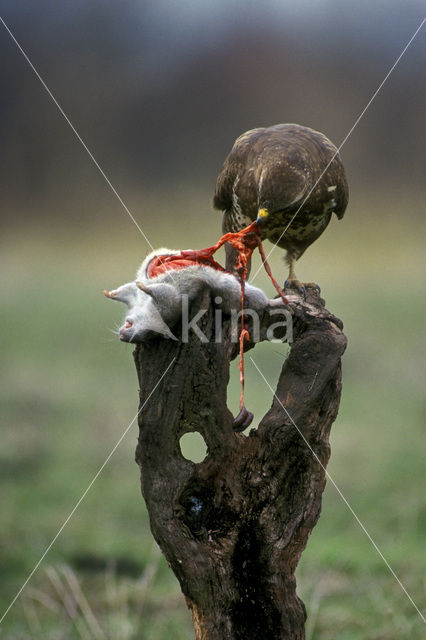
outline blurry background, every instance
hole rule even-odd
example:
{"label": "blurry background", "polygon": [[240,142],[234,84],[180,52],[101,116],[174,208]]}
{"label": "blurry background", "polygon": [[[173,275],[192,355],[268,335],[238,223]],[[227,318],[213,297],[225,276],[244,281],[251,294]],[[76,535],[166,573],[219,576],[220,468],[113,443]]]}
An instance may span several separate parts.
{"label": "blurry background", "polygon": [[[104,1],[2,0],[2,16],[155,248],[210,246],[220,234],[220,215],[210,207],[217,173],[236,136],[251,127],[293,121],[319,129],[339,145],[423,18],[420,0],[344,3],[338,0],[278,2],[180,0]],[[1,155],[1,387],[2,421],[0,455],[1,498],[0,517],[0,617],[137,411],[137,382],[130,348],[109,331],[121,323],[122,309],[103,298],[100,291],[130,280],[149,247],[0,23],[1,94],[0,109]],[[345,357],[341,411],[332,432],[329,471],[419,607],[424,604],[426,510],[425,503],[425,340],[424,257],[425,93],[425,32],[423,28],[341,151],[350,186],[350,205],[342,223],[332,220],[326,233],[303,257],[296,272],[301,279],[320,282],[328,308],[343,319],[349,344]],[[175,579],[153,544],[133,456],[138,431],[133,426],[3,623],[2,638],[37,638],[186,639],[192,637],[192,625]],[[324,493],[323,512],[298,568],[299,594],[308,606],[308,639],[421,639],[424,626],[419,616],[331,484]],[[270,393],[247,360],[247,403],[259,419],[271,402]],[[252,355],[273,385],[285,357],[285,347],[263,344]],[[234,411],[238,402],[238,375],[232,375],[229,404]],[[279,250],[270,257],[275,274],[285,278]],[[255,282],[271,291],[262,273]]]}

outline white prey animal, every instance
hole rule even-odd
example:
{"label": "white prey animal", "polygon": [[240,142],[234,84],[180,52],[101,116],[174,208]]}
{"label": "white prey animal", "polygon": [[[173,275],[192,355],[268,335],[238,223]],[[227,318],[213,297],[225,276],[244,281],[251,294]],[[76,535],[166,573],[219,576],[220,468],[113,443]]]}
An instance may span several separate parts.
{"label": "white prey animal", "polygon": [[[170,329],[181,319],[184,300],[188,305],[205,289],[210,289],[216,307],[222,309],[224,313],[238,312],[241,305],[241,285],[239,280],[232,274],[204,265],[189,266],[164,272],[151,279],[148,275],[149,267],[152,260],[158,256],[176,255],[181,252],[162,248],[151,253],[147,256],[138,270],[135,281],[127,283],[112,291],[103,291],[107,297],[125,303],[128,309],[124,323],[119,331],[120,341],[136,343],[145,341],[159,334],[170,339],[177,339]],[[256,313],[261,313],[269,306],[283,305],[281,300],[269,300],[260,288],[245,284],[245,307]]]}

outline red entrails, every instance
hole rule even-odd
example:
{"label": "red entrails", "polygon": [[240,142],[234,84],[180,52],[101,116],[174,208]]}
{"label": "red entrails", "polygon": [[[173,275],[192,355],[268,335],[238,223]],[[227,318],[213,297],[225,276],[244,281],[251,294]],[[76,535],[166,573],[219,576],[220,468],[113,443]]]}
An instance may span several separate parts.
{"label": "red entrails", "polygon": [[150,262],[147,271],[147,276],[150,278],[154,278],[168,271],[181,269],[198,264],[204,266],[208,266],[220,271],[224,271],[226,270],[210,256],[205,256],[201,255],[202,251],[183,251],[178,254],[169,255],[155,256]]}
{"label": "red entrails", "polygon": [[273,277],[263,249],[256,221],[236,233],[228,233],[222,236],[216,245],[200,250],[184,250],[176,254],[156,256],[151,260],[147,270],[148,277],[153,278],[168,271],[198,265],[207,266],[220,271],[227,271],[211,256],[228,241],[238,252],[238,258],[236,266],[236,270],[241,279],[241,330],[239,339],[240,353],[239,369],[241,386],[240,407],[240,415],[242,410],[248,413],[244,405],[244,343],[251,339],[244,320],[244,297],[245,283],[247,276],[247,265],[254,251],[258,247],[266,271],[279,295],[287,305],[288,301],[281,288]]}

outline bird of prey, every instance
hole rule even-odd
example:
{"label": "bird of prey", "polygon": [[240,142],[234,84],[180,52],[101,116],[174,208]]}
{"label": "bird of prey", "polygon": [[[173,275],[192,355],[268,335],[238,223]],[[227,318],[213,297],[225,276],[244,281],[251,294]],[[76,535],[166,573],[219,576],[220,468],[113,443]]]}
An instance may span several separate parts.
{"label": "bird of prey", "polygon": [[[343,216],[348,202],[348,188],[344,169],[337,149],[325,135],[310,128],[295,124],[279,124],[269,127],[250,130],[238,137],[218,176],[213,204],[215,208],[223,211],[223,232],[237,232],[256,220],[262,239],[267,239],[287,251],[286,259],[289,266],[289,274],[286,287],[304,288],[295,276],[294,263],[327,227],[333,212],[340,220]],[[230,246],[226,245],[226,268],[232,271],[235,267],[238,253]]]}

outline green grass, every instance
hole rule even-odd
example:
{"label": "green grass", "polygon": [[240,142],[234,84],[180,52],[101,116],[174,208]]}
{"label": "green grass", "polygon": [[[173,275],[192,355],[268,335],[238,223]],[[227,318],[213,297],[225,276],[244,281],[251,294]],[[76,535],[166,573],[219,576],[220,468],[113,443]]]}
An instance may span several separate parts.
{"label": "green grass", "polygon": [[[137,384],[130,347],[121,344],[109,330],[121,321],[122,309],[103,298],[100,291],[131,279],[147,248],[123,217],[120,227],[101,231],[90,227],[79,233],[47,224],[42,228],[10,233],[2,237],[1,374],[2,425],[0,455],[1,503],[0,554],[0,606],[4,611],[136,413]],[[333,226],[301,262],[298,272],[301,279],[318,279],[329,308],[344,320],[349,346],[344,358],[343,396],[339,415],[331,433],[332,455],[327,469],[418,606],[424,607],[426,508],[424,504],[425,487],[424,386],[425,303],[421,270],[424,221],[401,225],[396,203],[391,217],[367,218],[358,203],[344,222]],[[133,459],[138,427],[134,424],[2,624],[0,637],[10,640],[76,638],[179,640],[193,637],[191,621],[176,581],[152,542],[146,510],[140,494],[138,469]],[[298,568],[299,593],[308,608],[307,632],[309,640],[419,640],[424,637],[424,623],[330,482],[324,494],[323,511]],[[196,230],[190,243],[174,219],[162,234],[151,221],[144,228],[154,245],[201,246],[211,244],[218,230],[214,215],[203,230]],[[247,358],[247,404],[259,419],[271,402],[270,394]],[[285,357],[285,347],[262,344],[251,354],[273,385]],[[234,366],[229,392],[232,411],[238,404],[238,382]],[[274,273],[283,271],[278,251],[271,258]],[[188,208],[188,220],[195,221],[195,207]],[[257,281],[268,287],[263,276]]]}

